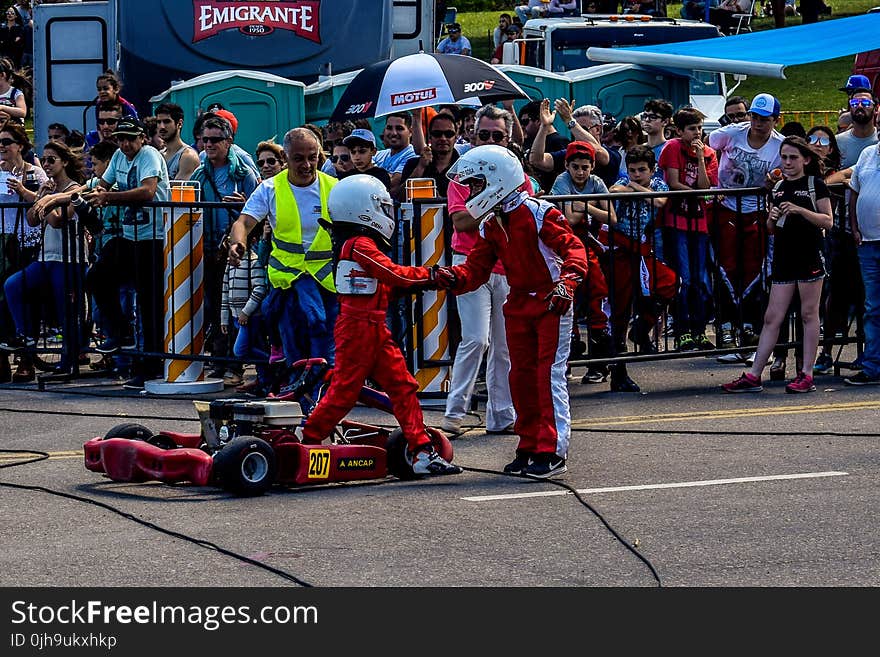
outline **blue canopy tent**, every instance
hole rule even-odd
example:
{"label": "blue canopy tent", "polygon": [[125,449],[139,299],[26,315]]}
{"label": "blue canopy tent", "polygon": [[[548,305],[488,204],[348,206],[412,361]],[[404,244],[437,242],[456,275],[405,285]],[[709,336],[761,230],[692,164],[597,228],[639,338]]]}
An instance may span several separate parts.
{"label": "blue canopy tent", "polygon": [[640,47],[620,48],[604,48],[590,47],[586,54],[591,61],[629,63],[662,68],[724,72],[785,79],[784,70],[786,66],[803,64],[826,60],[880,48],[880,12],[857,16],[720,38]]}

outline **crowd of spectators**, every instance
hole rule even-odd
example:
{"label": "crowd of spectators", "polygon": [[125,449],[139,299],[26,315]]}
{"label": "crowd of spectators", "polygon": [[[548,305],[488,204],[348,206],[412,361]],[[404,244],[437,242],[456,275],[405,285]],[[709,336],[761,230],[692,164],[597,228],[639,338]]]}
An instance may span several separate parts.
{"label": "crowd of spectators", "polygon": [[[702,114],[690,107],[675,108],[665,99],[648,99],[640,115],[610,118],[594,105],[573,106],[565,99],[534,100],[514,111],[512,102],[477,109],[454,105],[390,114],[382,120],[299,126],[283,135],[282,144],[267,138],[250,154],[235,143],[240,119],[218,103],[189,118],[176,104],[164,103],[147,117],[122,96],[122,82],[111,70],[96,78],[95,130],[83,135],[60,123],[51,124],[39,157],[22,126],[29,104],[17,61],[0,58],[0,180],[6,187],[5,203],[33,203],[29,210],[3,209],[2,350],[15,356],[15,373],[7,355],[0,357],[0,381],[30,381],[35,377],[29,354],[37,338],[72,313],[89,317],[81,353],[65,354],[61,367],[70,367],[70,358],[120,374],[131,389],[163,373],[163,231],[160,212],[141,204],[170,200],[170,180],[197,181],[202,200],[222,204],[204,208],[204,315],[210,375],[243,392],[262,394],[276,386],[268,365],[314,354],[333,360],[334,295],[330,239],[321,226],[327,194],[336,180],[360,173],[376,177],[398,203],[405,201],[411,179],[432,179],[438,196],[447,198],[454,264],[463,261],[476,239],[477,222],[463,209],[467,191],[446,176],[460,155],[477,145],[500,144],[521,157],[526,175],[522,188],[533,195],[563,196],[557,205],[587,249],[590,269],[577,297],[571,354],[608,358],[629,352],[652,353],[665,346],[680,351],[738,348],[728,361],[770,361],[772,377],[784,376],[785,352],[754,359],[767,312],[772,243],[764,195],[664,196],[664,192],[763,187],[771,192],[785,135],[800,135],[812,155],[800,154],[829,186],[834,222],[822,232],[822,265],[831,274],[817,307],[825,327],[818,357],[798,354],[798,372],[806,377],[832,369],[834,339],[847,334],[852,312],[862,310],[861,275],[872,266],[855,246],[874,233],[850,220],[874,198],[869,166],[863,162],[849,213],[843,193],[833,186],[847,182],[863,151],[877,142],[875,97],[860,79],[846,85],[847,111],[836,126],[779,126],[780,104],[769,94],[729,98],[718,130],[705,134]],[[457,345],[444,426],[452,432],[461,427],[485,355],[489,393],[488,430],[509,432],[515,420],[507,380],[502,308],[507,288],[503,269],[497,269],[485,287],[456,298],[462,339]],[[580,380],[585,384],[609,382],[613,391],[634,392],[640,388],[623,363],[590,367]],[[503,13],[494,37],[497,49],[520,33],[516,19]],[[442,51],[468,54],[470,46],[459,25],[451,25]],[[856,383],[880,383],[880,366],[875,367],[847,380]],[[773,329],[783,331],[787,308],[775,310]],[[256,378],[244,381],[242,361],[258,365]],[[58,294],[80,278],[83,295]],[[292,229],[283,219],[293,211],[301,224]],[[191,136],[180,133],[187,118],[195,125]],[[90,344],[102,360],[89,362]],[[555,129],[558,116],[568,133]],[[785,301],[798,309],[798,296]]]}

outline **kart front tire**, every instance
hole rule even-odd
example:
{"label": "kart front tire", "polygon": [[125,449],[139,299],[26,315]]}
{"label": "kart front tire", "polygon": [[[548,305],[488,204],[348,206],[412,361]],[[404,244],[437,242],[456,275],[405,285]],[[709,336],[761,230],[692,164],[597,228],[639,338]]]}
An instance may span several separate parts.
{"label": "kart front tire", "polygon": [[108,430],[103,439],[120,438],[135,440],[149,441],[154,435],[151,430],[143,425],[136,423],[121,423]]}
{"label": "kart front tire", "polygon": [[214,456],[213,471],[217,484],[225,490],[240,496],[256,496],[264,494],[276,479],[277,469],[277,460],[274,450],[266,441],[255,437],[241,436],[232,440]]}
{"label": "kart front tire", "polygon": [[386,444],[387,460],[388,473],[402,480],[411,480],[416,478],[411,465],[407,462],[405,454],[407,447],[407,442],[403,435],[402,430],[398,427],[390,435]]}

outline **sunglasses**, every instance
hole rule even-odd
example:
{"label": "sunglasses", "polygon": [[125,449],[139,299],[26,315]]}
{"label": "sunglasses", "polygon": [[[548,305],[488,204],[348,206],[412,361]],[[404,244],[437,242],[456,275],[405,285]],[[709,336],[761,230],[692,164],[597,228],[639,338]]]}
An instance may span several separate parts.
{"label": "sunglasses", "polygon": [[335,155],[335,154],[330,156],[330,160],[334,165],[338,161],[344,162],[348,162],[352,159],[349,154],[343,154]]}
{"label": "sunglasses", "polygon": [[524,116],[519,118],[520,124],[524,125],[528,124],[531,120],[531,118],[527,116]]}
{"label": "sunglasses", "polygon": [[96,122],[100,125],[114,125],[119,122],[119,118],[99,118]]}
{"label": "sunglasses", "polygon": [[430,133],[431,136],[437,138],[444,137],[448,139],[455,138],[456,132],[452,130],[432,130]]}
{"label": "sunglasses", "polygon": [[854,108],[859,106],[867,108],[873,105],[873,100],[865,98],[861,98],[857,99],[854,98],[849,100],[849,106]]}
{"label": "sunglasses", "polygon": [[207,144],[217,144],[221,142],[226,141],[226,137],[216,136],[203,136],[202,141]]}
{"label": "sunglasses", "polygon": [[732,120],[740,120],[745,118],[749,115],[748,114],[747,112],[736,112],[738,113],[726,114],[727,118],[731,119]]}
{"label": "sunglasses", "polygon": [[119,142],[128,141],[134,141],[141,135],[121,134],[114,135]]}
{"label": "sunglasses", "polygon": [[642,120],[649,121],[659,120],[663,118],[659,115],[650,113],[643,113],[641,116]]}
{"label": "sunglasses", "polygon": [[490,131],[488,130],[480,130],[476,133],[479,141],[487,142],[491,139],[494,143],[499,143],[505,140],[507,137],[506,133],[499,130]]}
{"label": "sunglasses", "polygon": [[826,137],[821,137],[814,134],[808,138],[809,143],[813,145],[818,145],[826,147],[830,146],[830,138]]}
{"label": "sunglasses", "polygon": [[55,156],[48,155],[48,156],[43,156],[42,161],[44,164],[53,165],[59,158]]}
{"label": "sunglasses", "polygon": [[7,147],[13,144],[17,144],[19,143],[15,140],[10,138],[4,138],[0,139],[0,145]]}
{"label": "sunglasses", "polygon": [[277,164],[278,160],[272,157],[261,160],[257,160],[256,164],[259,167],[269,166],[273,166]]}

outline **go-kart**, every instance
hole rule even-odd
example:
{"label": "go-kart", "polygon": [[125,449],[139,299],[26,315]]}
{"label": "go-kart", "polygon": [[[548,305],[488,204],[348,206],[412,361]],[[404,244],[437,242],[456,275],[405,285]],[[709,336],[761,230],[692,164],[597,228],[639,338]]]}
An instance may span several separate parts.
{"label": "go-kart", "polygon": [[[400,430],[345,420],[336,427],[329,443],[307,444],[301,441],[301,428],[307,418],[302,408],[313,409],[332,380],[332,367],[323,359],[306,359],[293,364],[294,382],[278,396],[264,400],[228,399],[194,402],[201,424],[200,433],[153,432],[141,424],[126,423],[115,426],[102,437],[95,437],[84,444],[85,468],[105,474],[114,481],[137,482],[156,480],[168,483],[189,482],[198,486],[216,485],[235,494],[247,496],[264,494],[272,484],[303,485],[385,478],[389,475],[402,479],[416,478],[405,456],[406,442]],[[359,403],[391,413],[390,401],[385,393],[365,385],[359,396]],[[449,462],[453,456],[453,446],[441,431],[428,427],[427,431],[437,452]]]}

